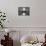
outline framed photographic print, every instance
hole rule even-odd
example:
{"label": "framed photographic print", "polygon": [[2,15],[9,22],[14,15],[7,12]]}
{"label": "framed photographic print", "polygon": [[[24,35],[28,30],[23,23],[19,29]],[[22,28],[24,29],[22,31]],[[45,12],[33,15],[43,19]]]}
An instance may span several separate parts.
{"label": "framed photographic print", "polygon": [[28,7],[19,7],[18,10],[18,15],[21,16],[29,16],[30,14],[30,8]]}

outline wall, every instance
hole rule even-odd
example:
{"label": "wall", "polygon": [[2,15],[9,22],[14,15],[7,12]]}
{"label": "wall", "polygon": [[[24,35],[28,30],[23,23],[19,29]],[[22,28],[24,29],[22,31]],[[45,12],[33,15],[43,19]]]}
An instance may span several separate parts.
{"label": "wall", "polygon": [[[0,0],[0,8],[1,10],[6,12],[7,17],[8,21],[6,25],[8,27],[46,27],[46,7],[45,3],[46,5],[46,0],[22,0],[24,1],[20,0]],[[22,7],[25,6],[29,6],[30,7],[30,11],[32,10],[32,12],[30,12],[30,15],[31,16],[18,16],[18,7],[20,7],[21,5]]]}
{"label": "wall", "polygon": [[45,23],[46,12],[45,14],[46,10],[46,5],[45,7],[46,2],[45,4],[46,0],[33,0],[33,3],[32,10],[33,8],[32,12],[33,10],[32,15],[32,26],[37,26],[44,27],[45,26],[46,28],[46,23],[45,25],[46,21]]}

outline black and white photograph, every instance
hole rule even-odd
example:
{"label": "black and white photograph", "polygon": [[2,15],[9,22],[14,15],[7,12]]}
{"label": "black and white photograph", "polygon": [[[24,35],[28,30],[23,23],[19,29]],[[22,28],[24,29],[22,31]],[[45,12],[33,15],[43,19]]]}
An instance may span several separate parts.
{"label": "black and white photograph", "polygon": [[30,16],[30,8],[28,7],[19,7],[18,10],[18,15],[21,16]]}

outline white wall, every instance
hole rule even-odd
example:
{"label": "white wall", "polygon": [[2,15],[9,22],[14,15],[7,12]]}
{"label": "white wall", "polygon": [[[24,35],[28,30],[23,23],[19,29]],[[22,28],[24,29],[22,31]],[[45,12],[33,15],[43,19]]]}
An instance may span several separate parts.
{"label": "white wall", "polygon": [[[3,11],[5,11],[8,19],[8,21],[6,25],[8,27],[46,27],[46,0],[0,0],[0,9]],[[31,16],[18,16],[18,7],[20,7],[21,5],[22,7],[26,6],[30,7],[30,11],[32,10],[32,12],[30,12],[30,15]],[[31,6],[32,6],[32,7],[31,8]]]}
{"label": "white wall", "polygon": [[45,6],[46,2],[45,4],[46,0],[33,0],[32,7],[32,12],[33,10],[32,15],[32,26],[42,26],[40,27],[44,26],[43,27],[45,26],[46,28],[46,4]]}

